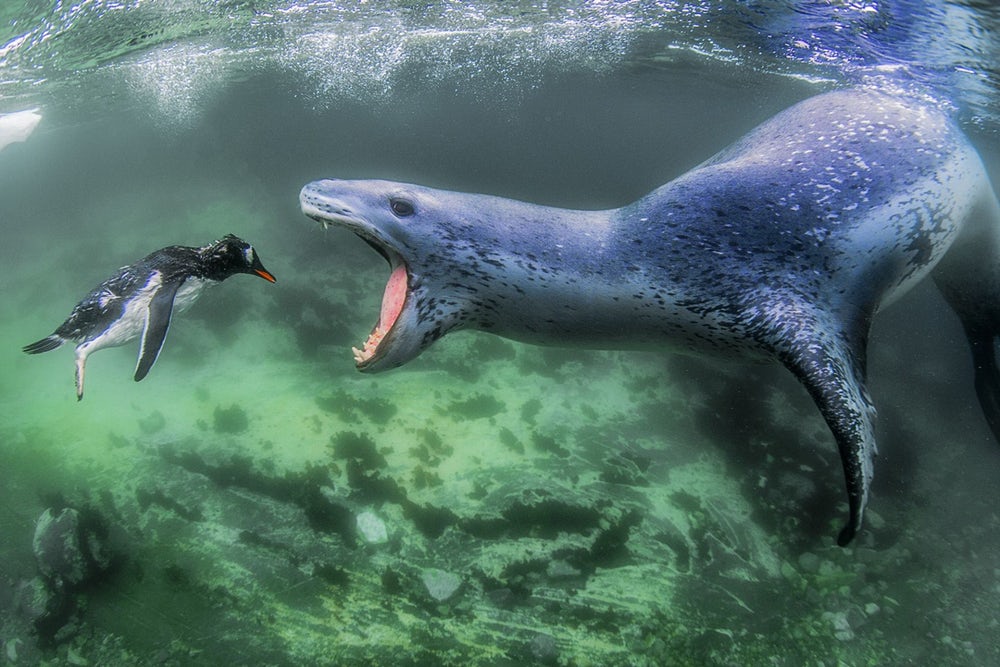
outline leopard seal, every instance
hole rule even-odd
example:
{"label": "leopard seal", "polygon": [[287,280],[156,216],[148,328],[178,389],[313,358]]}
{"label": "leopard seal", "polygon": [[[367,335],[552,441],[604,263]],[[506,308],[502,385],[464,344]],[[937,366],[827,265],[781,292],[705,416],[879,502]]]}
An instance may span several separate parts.
{"label": "leopard seal", "polygon": [[922,279],[931,275],[964,326],[973,355],[976,389],[987,420],[1000,439],[1000,376],[992,343],[1000,329],[1000,208],[979,155],[946,113],[924,100],[860,87],[820,94],[785,110],[703,163],[632,203],[606,211],[567,210],[485,195],[459,193],[379,180],[318,180],[300,191],[301,211],[318,222],[348,228],[380,252],[391,268],[378,321],[363,349],[354,349],[358,369],[365,372],[383,371],[407,363],[448,332],[470,328],[536,344],[622,348],[677,347],[775,360],[787,367],[809,392],[837,441],[846,480],[850,514],[837,542],[846,546],[861,527],[873,473],[875,411],[866,388],[866,348],[872,317]]}

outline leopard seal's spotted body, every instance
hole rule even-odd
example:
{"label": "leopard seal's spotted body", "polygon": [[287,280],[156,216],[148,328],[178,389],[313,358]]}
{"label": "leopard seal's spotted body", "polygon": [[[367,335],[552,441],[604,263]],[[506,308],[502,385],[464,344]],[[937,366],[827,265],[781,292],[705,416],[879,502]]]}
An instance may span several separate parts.
{"label": "leopard seal's spotted body", "polygon": [[325,180],[308,184],[299,196],[304,213],[325,225],[346,226],[378,249],[393,267],[379,320],[364,348],[354,352],[360,371],[376,372],[405,364],[450,330],[473,328],[532,343],[620,348],[676,345],[779,360],[806,386],[837,440],[846,476],[850,515],[838,543],[847,545],[860,527],[868,497],[875,453],[874,410],[865,388],[866,342],[874,313],[931,273],[967,330],[977,368],[975,385],[993,431],[1000,432],[1000,379],[992,342],[1000,327],[1000,210],[979,156],[948,117],[928,102],[854,88],[810,98],[776,116],[706,162],[633,203],[607,211],[577,211],[546,207],[490,196],[449,192],[393,182]]}

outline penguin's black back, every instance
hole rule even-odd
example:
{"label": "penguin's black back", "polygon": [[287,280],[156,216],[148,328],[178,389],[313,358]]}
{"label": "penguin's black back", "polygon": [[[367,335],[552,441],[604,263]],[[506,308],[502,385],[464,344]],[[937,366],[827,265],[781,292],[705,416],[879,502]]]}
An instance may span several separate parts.
{"label": "penguin's black back", "polygon": [[171,246],[156,251],[130,265],[123,267],[114,275],[98,285],[80,301],[66,320],[53,333],[64,339],[79,341],[106,329],[123,315],[126,304],[140,290],[147,285],[154,272],[160,272],[162,282],[185,279],[191,275],[203,274],[201,258],[197,248],[182,246]]}

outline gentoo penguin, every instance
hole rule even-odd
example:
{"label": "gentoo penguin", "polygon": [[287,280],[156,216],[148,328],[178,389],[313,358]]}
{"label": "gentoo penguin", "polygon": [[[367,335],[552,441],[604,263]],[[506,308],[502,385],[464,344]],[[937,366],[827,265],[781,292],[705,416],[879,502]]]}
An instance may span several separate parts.
{"label": "gentoo penguin", "polygon": [[264,268],[252,245],[231,234],[204,247],[171,246],[163,248],[120,270],[95,288],[75,306],[70,315],[51,335],[24,347],[24,353],[35,354],[56,349],[70,341],[77,343],[75,383],[78,401],[83,397],[85,365],[88,355],[99,349],[125,344],[141,334],[142,338],[134,378],[136,382],[142,380],[154,364],[165,339],[173,310],[183,311],[194,302],[206,286],[218,283],[237,273],[255,274],[273,283],[276,278]]}

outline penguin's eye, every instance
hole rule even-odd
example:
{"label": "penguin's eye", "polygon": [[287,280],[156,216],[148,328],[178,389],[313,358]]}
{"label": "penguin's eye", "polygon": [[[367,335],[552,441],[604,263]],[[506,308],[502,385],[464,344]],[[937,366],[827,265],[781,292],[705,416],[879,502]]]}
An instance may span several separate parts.
{"label": "penguin's eye", "polygon": [[392,198],[389,202],[392,212],[399,217],[407,217],[413,215],[415,211],[413,204],[404,199],[398,198]]}
{"label": "penguin's eye", "polygon": [[254,251],[251,245],[243,249],[243,255],[245,260],[248,265],[252,265],[254,260]]}

